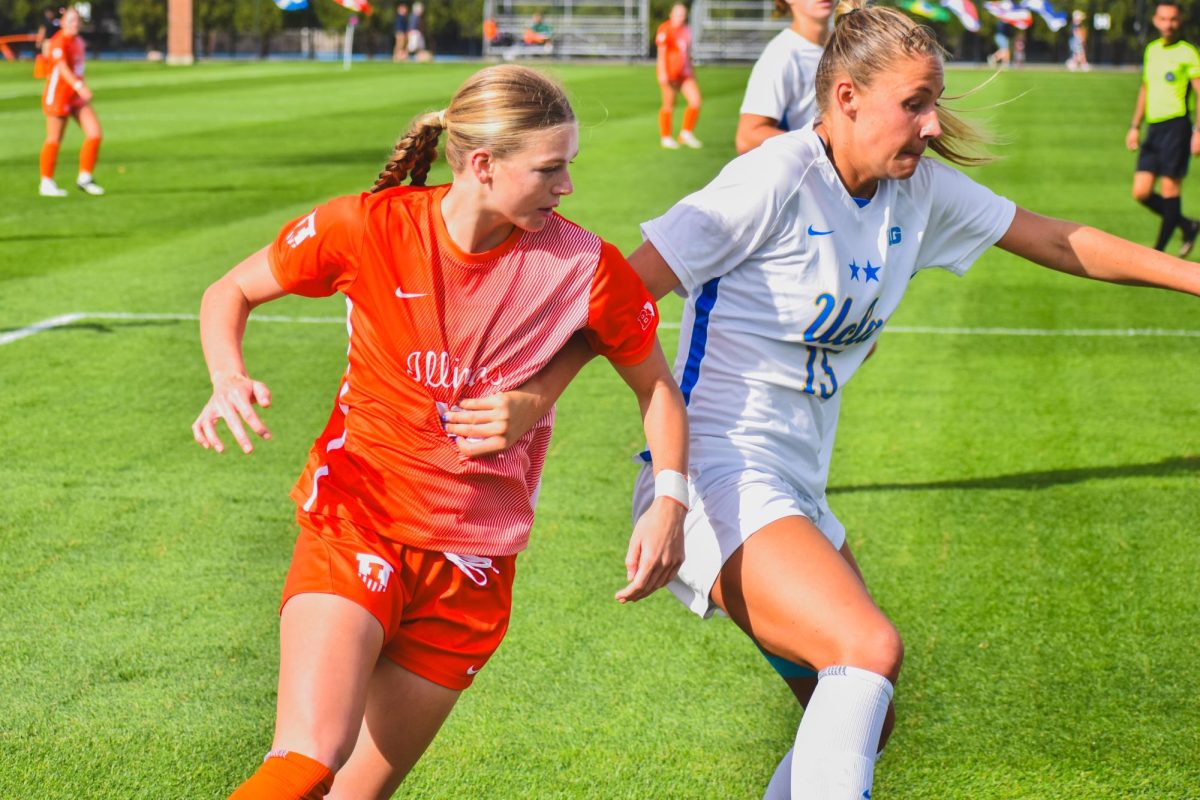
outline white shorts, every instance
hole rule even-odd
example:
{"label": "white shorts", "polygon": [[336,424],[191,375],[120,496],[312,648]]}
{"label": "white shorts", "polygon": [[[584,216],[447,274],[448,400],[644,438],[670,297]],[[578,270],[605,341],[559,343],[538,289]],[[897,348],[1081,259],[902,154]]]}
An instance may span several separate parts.
{"label": "white shorts", "polygon": [[[790,516],[801,516],[811,520],[836,549],[841,549],[846,537],[845,529],[823,499],[814,502],[776,475],[767,472],[745,471],[736,478],[707,488],[702,498],[694,482],[689,480],[690,509],[685,520],[685,559],[677,577],[667,585],[676,597],[698,615],[708,619],[717,609],[710,597],[712,588],[725,562],[750,536],[772,522]],[[632,509],[635,521],[648,509],[654,498],[653,467],[645,464],[634,486]]]}

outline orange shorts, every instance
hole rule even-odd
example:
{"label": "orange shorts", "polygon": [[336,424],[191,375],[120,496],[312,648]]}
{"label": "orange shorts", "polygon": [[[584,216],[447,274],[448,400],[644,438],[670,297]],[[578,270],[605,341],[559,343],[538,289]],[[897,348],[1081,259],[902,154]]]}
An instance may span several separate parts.
{"label": "orange shorts", "polygon": [[466,689],[499,646],[509,625],[516,555],[484,557],[430,551],[386,539],[370,530],[341,518],[297,512],[301,529],[284,589],[281,610],[291,597],[304,593],[334,594],[355,602],[376,617],[384,631],[383,654],[402,667],[437,684],[456,690]]}
{"label": "orange shorts", "polygon": [[52,95],[45,96],[43,100],[43,111],[46,116],[61,117],[71,116],[87,104],[81,97],[68,87],[63,90],[57,91]]}

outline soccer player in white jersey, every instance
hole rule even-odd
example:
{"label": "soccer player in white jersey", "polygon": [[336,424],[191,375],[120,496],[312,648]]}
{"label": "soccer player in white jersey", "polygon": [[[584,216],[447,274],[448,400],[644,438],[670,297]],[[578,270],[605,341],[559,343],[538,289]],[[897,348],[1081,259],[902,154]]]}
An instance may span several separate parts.
{"label": "soccer player in white jersey", "polygon": [[[685,562],[671,588],[693,611],[705,617],[721,608],[767,653],[820,672],[794,741],[767,788],[766,797],[844,800],[868,798],[904,648],[896,628],[871,598],[839,522],[826,501],[826,484],[841,392],[900,302],[915,271],[936,266],[961,275],[992,244],[1060,272],[1098,280],[1160,287],[1200,295],[1200,272],[1187,262],[1079,224],[1036,215],[993,193],[950,166],[923,157],[927,148],[961,167],[981,162],[982,136],[941,106],[944,52],[930,31],[891,8],[844,2],[816,74],[817,122],[768,142],[730,163],[712,182],[642,228],[646,240],[629,259],[655,298],[675,290],[687,295],[675,370],[689,408],[691,505],[685,526]],[[523,390],[547,403],[587,357],[576,341]],[[489,411],[470,411],[454,416],[456,433],[496,432]],[[644,471],[635,490],[635,514],[651,498],[652,477]],[[500,422],[513,437],[536,410]]]}
{"label": "soccer player in white jersey", "polygon": [[829,25],[834,0],[774,0],[777,14],[790,13],[792,24],[773,38],[755,63],[746,88],[735,136],[735,146],[740,156],[769,138],[807,125],[815,115],[814,79],[818,64],[830,31]]}

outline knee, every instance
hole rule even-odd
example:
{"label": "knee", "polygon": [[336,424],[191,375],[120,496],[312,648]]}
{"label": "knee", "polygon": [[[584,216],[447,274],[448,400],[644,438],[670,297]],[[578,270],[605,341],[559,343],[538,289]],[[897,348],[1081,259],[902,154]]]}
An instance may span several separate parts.
{"label": "knee", "polygon": [[1135,185],[1132,189],[1132,196],[1134,200],[1140,203],[1146,203],[1150,197],[1152,192],[1150,188]]}
{"label": "knee", "polygon": [[894,683],[898,677],[904,656],[904,644],[897,630],[885,617],[852,635],[847,637],[838,656],[836,663],[860,668],[885,676]]}

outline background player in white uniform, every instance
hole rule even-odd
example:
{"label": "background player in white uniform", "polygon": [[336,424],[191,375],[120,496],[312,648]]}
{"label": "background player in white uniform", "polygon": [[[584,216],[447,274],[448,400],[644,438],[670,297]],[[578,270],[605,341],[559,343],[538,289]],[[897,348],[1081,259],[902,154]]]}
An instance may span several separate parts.
{"label": "background player in white uniform", "polygon": [[[647,240],[629,259],[655,297],[677,289],[688,295],[675,371],[689,406],[692,506],[685,526],[685,563],[671,589],[702,616],[720,607],[764,650],[821,672],[794,741],[767,789],[767,798],[869,798],[874,762],[904,652],[899,634],[868,593],[840,523],[826,504],[825,487],[841,392],[897,306],[914,271],[937,266],[961,275],[992,244],[1037,263],[1079,277],[1168,288],[1200,295],[1200,273],[1186,262],[1075,223],[1043,217],[1019,208],[951,168],[922,157],[927,148],[964,167],[985,160],[971,154],[981,137],[937,103],[944,90],[942,50],[930,32],[889,7],[860,8],[845,2],[817,73],[818,122],[804,131],[774,139],[728,165],[714,181],[642,228]],[[563,352],[526,390],[553,394],[585,357],[575,347]],[[635,513],[643,507],[649,487],[644,473],[635,492]],[[457,415],[459,424],[491,420],[487,412]]]}
{"label": "background player in white uniform", "polygon": [[829,21],[833,7],[833,0],[774,0],[778,14],[790,13],[792,20],[790,27],[783,30],[770,41],[754,65],[741,107],[735,141],[738,154],[743,154],[771,137],[806,126],[815,116],[814,80],[818,63],[829,35]]}

